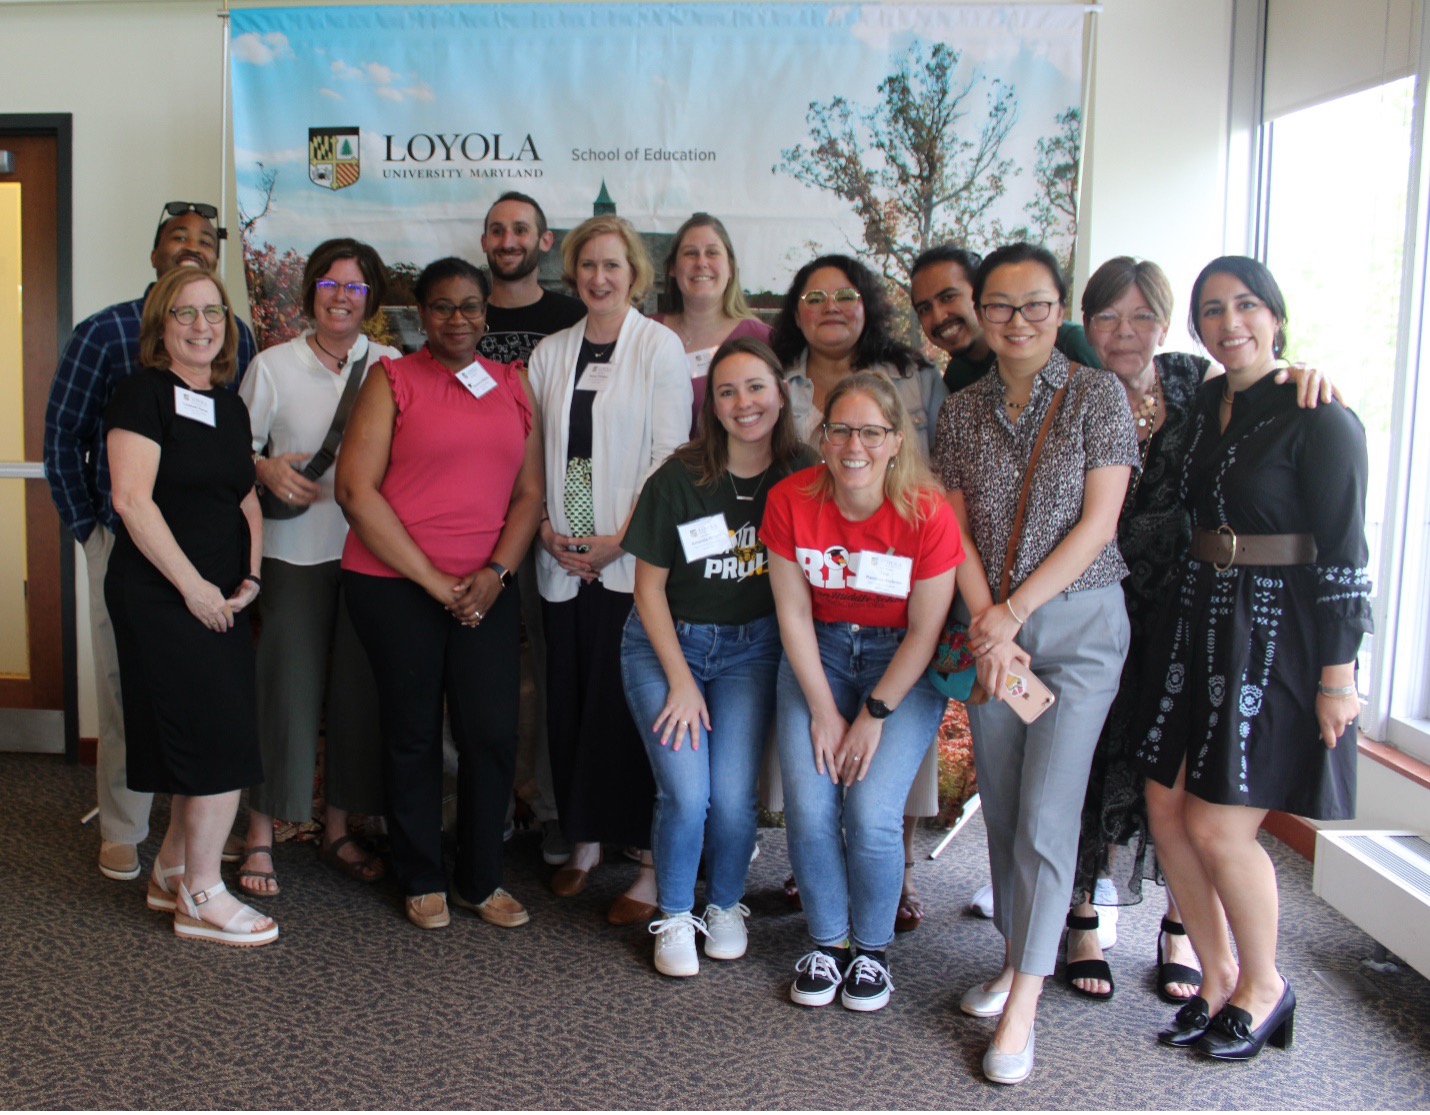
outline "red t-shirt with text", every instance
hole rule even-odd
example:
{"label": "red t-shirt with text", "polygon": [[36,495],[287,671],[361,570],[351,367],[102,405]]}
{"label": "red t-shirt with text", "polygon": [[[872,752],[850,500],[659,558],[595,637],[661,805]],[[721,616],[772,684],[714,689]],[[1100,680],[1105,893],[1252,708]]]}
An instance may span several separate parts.
{"label": "red t-shirt with text", "polygon": [[[806,494],[822,465],[796,472],[780,482],[769,492],[760,536],[769,551],[798,564],[811,588],[812,612],[814,620],[896,628],[908,627],[908,593],[914,582],[932,578],[958,565],[965,558],[959,530],[951,508],[940,498],[929,496],[926,517],[917,527],[907,522],[887,499],[869,519],[855,522],[845,518],[833,500]],[[861,587],[858,572],[865,554],[891,555],[908,561],[881,562],[882,574],[873,589]]]}

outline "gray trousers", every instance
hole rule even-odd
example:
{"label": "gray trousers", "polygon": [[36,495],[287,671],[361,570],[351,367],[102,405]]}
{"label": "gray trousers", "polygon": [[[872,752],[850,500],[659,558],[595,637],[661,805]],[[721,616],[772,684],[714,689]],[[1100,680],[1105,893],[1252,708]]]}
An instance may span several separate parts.
{"label": "gray trousers", "polygon": [[96,782],[101,838],[112,843],[139,844],[147,838],[153,795],[129,790],[127,783],[127,759],[119,665],[114,632],[105,601],[104,582],[115,539],[114,532],[97,524],[84,543],[89,589],[89,607],[98,717]]}
{"label": "gray trousers", "polygon": [[306,567],[265,557],[262,563],[263,590],[257,603],[263,623],[256,654],[258,722],[264,781],[250,790],[250,808],[284,820],[300,822],[311,819],[317,743],[326,707],[324,800],[336,808],[367,814],[385,813],[381,768],[382,742],[376,685],[367,656],[353,629],[342,590],[339,560]]}
{"label": "gray trousers", "polygon": [[1016,640],[1031,656],[1031,671],[1055,693],[1056,703],[1031,725],[1024,725],[1002,700],[968,707],[979,790],[987,829],[996,926],[1010,946],[1011,963],[1018,972],[1046,976],[1054,973],[1060,936],[1071,898],[1082,811],[1092,757],[1108,710],[1119,684],[1130,636],[1122,588],[1115,586],[1059,595],[1033,613]]}

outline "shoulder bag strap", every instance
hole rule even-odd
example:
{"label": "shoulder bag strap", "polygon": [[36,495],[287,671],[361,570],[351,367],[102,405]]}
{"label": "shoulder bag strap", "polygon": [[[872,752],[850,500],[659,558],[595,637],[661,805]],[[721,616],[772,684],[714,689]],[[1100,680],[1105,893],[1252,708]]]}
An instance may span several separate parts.
{"label": "shoulder bag strap", "polygon": [[368,359],[368,353],[363,358],[353,365],[322,447],[309,461],[301,473],[311,480],[318,480],[334,463],[347,421],[355,402]]}
{"label": "shoulder bag strap", "polygon": [[1027,504],[1035,468],[1045,441],[1071,381],[1072,373],[1072,367],[1064,383],[1055,393],[1046,412],[1027,464],[1010,533],[999,583],[999,602],[1006,601],[1009,595],[1012,571],[1025,520]]}

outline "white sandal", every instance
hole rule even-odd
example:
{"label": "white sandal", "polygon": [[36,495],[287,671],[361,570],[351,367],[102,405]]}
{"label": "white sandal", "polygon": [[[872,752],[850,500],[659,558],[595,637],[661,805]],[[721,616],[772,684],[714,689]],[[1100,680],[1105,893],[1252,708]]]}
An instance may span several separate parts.
{"label": "white sandal", "polygon": [[192,939],[213,941],[232,946],[249,947],[267,944],[277,939],[279,932],[276,922],[263,930],[255,931],[254,926],[267,916],[249,906],[241,905],[237,913],[221,928],[200,918],[198,908],[217,895],[227,891],[226,885],[221,881],[192,896],[182,882],[178,887],[178,904],[175,909],[174,932],[176,936]]}
{"label": "white sandal", "polygon": [[175,892],[168,887],[168,880],[176,876],[182,876],[185,871],[185,864],[180,864],[171,868],[162,868],[156,859],[147,887],[146,904],[149,909],[159,912],[171,913],[175,911],[177,903]]}

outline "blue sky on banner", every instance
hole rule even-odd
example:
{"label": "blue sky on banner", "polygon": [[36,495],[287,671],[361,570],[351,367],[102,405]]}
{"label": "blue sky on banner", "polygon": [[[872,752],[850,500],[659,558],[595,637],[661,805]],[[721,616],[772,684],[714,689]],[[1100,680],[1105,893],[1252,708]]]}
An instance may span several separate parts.
{"label": "blue sky on banner", "polygon": [[[725,217],[735,238],[747,289],[781,289],[813,246],[840,251],[861,240],[861,226],[848,202],[775,171],[783,150],[809,141],[809,105],[842,96],[856,109],[878,103],[877,87],[904,52],[945,42],[962,54],[954,75],[962,82],[982,74],[966,104],[974,118],[986,112],[993,77],[1014,84],[1019,115],[1000,152],[1020,168],[996,211],[1015,224],[1030,193],[1037,139],[1055,132],[1054,116],[1081,102],[1081,6],[694,4],[507,4],[234,10],[231,17],[235,160],[240,205],[249,215],[262,207],[259,166],[278,171],[267,213],[253,230],[260,241],[305,252],[328,235],[354,235],[372,242],[389,262],[423,263],[446,253],[480,260],[480,220],[490,202],[504,189],[524,190],[542,201],[553,228],[570,227],[589,215],[603,179],[620,212],[644,231],[671,231],[695,209]],[[309,128],[358,128],[361,166],[357,182],[337,190],[310,181]]]}

